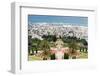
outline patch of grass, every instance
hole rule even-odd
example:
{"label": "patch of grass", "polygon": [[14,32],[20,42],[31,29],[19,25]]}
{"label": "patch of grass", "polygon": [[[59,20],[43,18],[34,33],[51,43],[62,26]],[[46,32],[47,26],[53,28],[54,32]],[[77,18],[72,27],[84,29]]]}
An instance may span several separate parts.
{"label": "patch of grass", "polygon": [[81,52],[79,57],[77,58],[80,59],[87,59],[88,57],[88,53],[85,53]]}
{"label": "patch of grass", "polygon": [[28,58],[29,56],[29,61],[38,60],[44,60],[40,57],[39,57],[32,55],[33,56],[29,55]]}
{"label": "patch of grass", "polygon": [[[34,61],[39,60],[43,60],[43,58],[37,56],[31,55],[27,56],[29,57],[29,61]],[[80,56],[76,59],[87,59],[88,57],[88,53],[80,52]]]}

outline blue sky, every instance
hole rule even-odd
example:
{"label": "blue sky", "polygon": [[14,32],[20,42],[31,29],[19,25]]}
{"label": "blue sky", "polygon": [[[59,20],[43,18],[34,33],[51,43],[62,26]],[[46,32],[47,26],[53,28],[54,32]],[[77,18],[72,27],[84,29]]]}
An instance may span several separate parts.
{"label": "blue sky", "polygon": [[57,16],[43,15],[28,15],[28,22],[33,23],[65,23],[73,25],[86,26],[88,26],[88,17],[72,16]]}

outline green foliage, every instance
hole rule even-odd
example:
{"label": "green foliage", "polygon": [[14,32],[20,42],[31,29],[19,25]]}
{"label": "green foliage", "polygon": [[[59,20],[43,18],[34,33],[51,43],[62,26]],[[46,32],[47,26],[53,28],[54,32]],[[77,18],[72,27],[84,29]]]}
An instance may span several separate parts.
{"label": "green foliage", "polygon": [[69,54],[65,53],[64,54],[64,59],[69,59]]}
{"label": "green foliage", "polygon": [[39,45],[41,41],[42,40],[36,39],[38,38],[33,38],[30,36],[28,36],[28,47],[29,53],[31,49],[32,51],[33,55],[35,50],[36,52],[37,53],[39,49]]}
{"label": "green foliage", "polygon": [[51,60],[55,60],[55,54],[51,54],[53,55],[50,55]]}
{"label": "green foliage", "polygon": [[[48,58],[49,56],[51,59],[52,60],[56,59],[55,58],[55,54],[51,55],[50,54],[50,47],[55,47],[55,43],[57,40],[57,39],[56,35],[52,35],[48,34],[50,35],[44,35],[42,36],[43,40],[41,40],[37,38],[33,38],[30,36],[28,36],[28,51],[30,55],[30,51],[32,51],[33,55],[35,50],[37,54],[38,52],[38,50],[42,50],[43,52],[44,60]],[[87,49],[88,43],[85,39],[81,39],[74,36],[62,36],[64,37],[60,37],[60,38],[64,43],[63,47],[69,47],[71,51],[71,53],[75,53],[77,49],[81,49],[81,51],[84,47],[85,48],[87,53]],[[65,53],[64,55],[64,59],[69,59],[69,55]],[[77,44],[81,43],[80,44],[80,45]],[[74,56],[73,58],[75,58]]]}
{"label": "green foliage", "polygon": [[40,47],[43,52],[43,56],[47,56],[47,58],[50,54],[50,49],[49,42],[46,40],[42,40],[40,44]]}
{"label": "green foliage", "polygon": [[83,43],[83,45],[87,46],[88,44],[86,40],[84,39],[82,39],[79,41]]}
{"label": "green foliage", "polygon": [[57,39],[56,35],[43,35],[42,38],[50,42],[53,41],[54,43]]}
{"label": "green foliage", "polygon": [[69,48],[73,49],[74,50],[78,49],[77,48],[77,42],[75,40],[71,40],[73,41],[68,44]]}

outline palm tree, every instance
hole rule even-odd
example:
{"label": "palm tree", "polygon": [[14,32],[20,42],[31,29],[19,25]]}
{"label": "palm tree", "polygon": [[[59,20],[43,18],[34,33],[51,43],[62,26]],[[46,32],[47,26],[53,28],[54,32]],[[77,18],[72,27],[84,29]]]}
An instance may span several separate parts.
{"label": "palm tree", "polygon": [[41,51],[42,49],[43,51],[42,55],[43,53],[43,60],[47,60],[50,54],[50,49],[49,42],[46,40],[42,40],[40,44]]}

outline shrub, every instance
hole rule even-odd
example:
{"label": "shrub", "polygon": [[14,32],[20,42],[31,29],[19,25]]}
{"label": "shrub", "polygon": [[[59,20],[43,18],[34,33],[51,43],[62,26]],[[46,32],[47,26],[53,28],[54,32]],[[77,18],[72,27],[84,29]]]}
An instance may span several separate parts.
{"label": "shrub", "polygon": [[65,53],[64,54],[64,59],[69,59],[69,54]]}
{"label": "shrub", "polygon": [[53,54],[50,56],[51,60],[55,60],[55,54]]}

